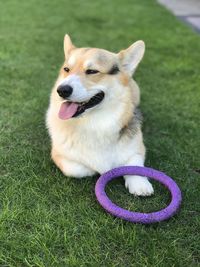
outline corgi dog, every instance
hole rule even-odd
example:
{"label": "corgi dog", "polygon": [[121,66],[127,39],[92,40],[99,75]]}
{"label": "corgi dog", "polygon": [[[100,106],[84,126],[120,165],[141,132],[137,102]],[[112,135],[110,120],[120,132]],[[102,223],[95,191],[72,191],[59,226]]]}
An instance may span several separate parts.
{"label": "corgi dog", "polygon": [[[67,176],[80,178],[88,176],[92,176],[97,173],[101,174],[115,167],[133,165],[144,166],[145,154],[145,147],[143,143],[143,138],[141,130],[141,122],[138,107],[140,99],[140,93],[139,88],[132,76],[136,69],[144,54],[145,46],[143,41],[138,41],[134,43],[127,49],[123,50],[116,54],[103,49],[93,48],[76,48],[67,34],[64,38],[64,51],[65,59],[60,71],[58,78],[52,90],[49,107],[46,116],[46,123],[51,140],[52,147],[51,154],[52,159],[63,174]],[[124,176],[125,181],[125,185],[131,194],[142,196],[147,196],[153,194],[153,187],[146,177],[130,175]]]}

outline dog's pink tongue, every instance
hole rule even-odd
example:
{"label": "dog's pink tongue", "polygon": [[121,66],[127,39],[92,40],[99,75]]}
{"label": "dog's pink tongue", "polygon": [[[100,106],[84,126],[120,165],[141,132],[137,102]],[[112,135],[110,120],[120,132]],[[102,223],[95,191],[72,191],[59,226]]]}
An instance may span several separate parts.
{"label": "dog's pink tongue", "polygon": [[65,120],[66,120],[72,117],[76,112],[78,108],[78,104],[71,102],[65,102],[63,103],[62,103],[60,108],[59,113],[58,115],[60,119]]}

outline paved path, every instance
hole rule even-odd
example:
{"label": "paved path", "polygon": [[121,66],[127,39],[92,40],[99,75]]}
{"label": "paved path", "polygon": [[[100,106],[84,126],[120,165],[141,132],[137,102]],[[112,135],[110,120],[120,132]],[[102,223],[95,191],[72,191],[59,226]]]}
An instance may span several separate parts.
{"label": "paved path", "polygon": [[200,31],[200,0],[158,0],[159,3],[163,5],[171,11],[178,17],[179,17],[183,20],[192,25],[192,27],[196,29],[199,33]]}

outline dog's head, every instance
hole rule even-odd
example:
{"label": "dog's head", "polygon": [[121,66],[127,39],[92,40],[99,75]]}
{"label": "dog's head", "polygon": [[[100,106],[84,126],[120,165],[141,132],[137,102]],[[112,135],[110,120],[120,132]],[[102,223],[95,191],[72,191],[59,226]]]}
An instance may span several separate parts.
{"label": "dog's head", "polygon": [[143,41],[138,41],[134,43],[127,49],[121,51],[117,54],[102,49],[94,48],[77,48],[73,45],[69,36],[65,34],[64,43],[65,60],[61,69],[59,78],[55,88],[57,96],[60,101],[59,117],[64,120],[86,114],[87,113],[94,109],[98,109],[103,103],[117,98],[119,100],[125,95],[133,74],[144,54],[145,46]]}

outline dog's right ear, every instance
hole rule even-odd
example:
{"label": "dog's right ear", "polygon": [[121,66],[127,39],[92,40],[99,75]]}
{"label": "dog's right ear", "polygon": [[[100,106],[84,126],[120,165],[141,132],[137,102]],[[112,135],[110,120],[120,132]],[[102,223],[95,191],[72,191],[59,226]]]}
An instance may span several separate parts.
{"label": "dog's right ear", "polygon": [[75,48],[75,47],[72,42],[71,39],[67,33],[64,37],[64,50],[65,58],[67,58],[69,54],[70,51]]}
{"label": "dog's right ear", "polygon": [[119,56],[119,58],[121,62],[123,70],[129,74],[131,76],[132,76],[141,60],[142,60],[145,50],[145,46],[144,42],[140,40],[132,44],[128,49],[120,51]]}

